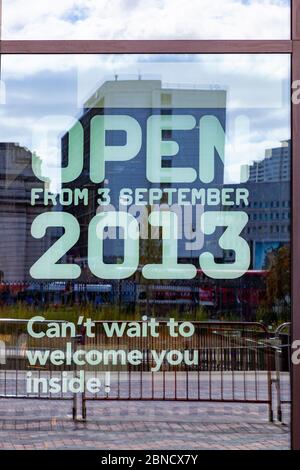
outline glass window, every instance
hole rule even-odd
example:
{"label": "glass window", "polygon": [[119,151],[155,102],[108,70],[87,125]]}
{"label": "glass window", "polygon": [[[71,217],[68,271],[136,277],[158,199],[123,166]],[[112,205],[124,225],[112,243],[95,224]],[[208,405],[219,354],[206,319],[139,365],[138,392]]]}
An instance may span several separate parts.
{"label": "glass window", "polygon": [[[279,321],[288,318],[290,305],[283,301],[281,310],[273,309],[278,299],[265,295],[268,281],[264,273],[275,268],[282,258],[289,259],[289,232],[267,223],[261,226],[266,207],[275,201],[288,200],[290,192],[290,179],[283,181],[278,172],[271,181],[256,172],[257,161],[266,169],[277,151],[284,146],[290,159],[290,57],[286,55],[237,55],[182,55],[4,56],[2,62],[2,96],[0,120],[1,184],[0,216],[2,231],[0,259],[1,283],[8,288],[1,308],[10,310],[18,302],[24,304],[24,312],[30,316],[32,305],[41,310],[46,306],[60,305],[62,319],[69,306],[91,305],[95,310],[94,319],[112,316],[116,310],[120,318],[140,318],[145,314],[161,317],[174,311],[183,317],[193,314],[195,318],[223,318],[253,320]],[[256,207],[250,230],[249,221],[251,207]],[[232,295],[223,298],[225,285]],[[257,281],[255,288],[251,287],[254,275]],[[9,287],[13,282],[19,286],[13,290]],[[236,296],[237,288],[242,290],[241,296]]]}
{"label": "glass window", "polygon": [[3,0],[3,39],[10,39],[290,39],[290,0],[213,0],[190,0],[184,3],[184,15],[182,0],[55,0],[47,1],[25,0]]}

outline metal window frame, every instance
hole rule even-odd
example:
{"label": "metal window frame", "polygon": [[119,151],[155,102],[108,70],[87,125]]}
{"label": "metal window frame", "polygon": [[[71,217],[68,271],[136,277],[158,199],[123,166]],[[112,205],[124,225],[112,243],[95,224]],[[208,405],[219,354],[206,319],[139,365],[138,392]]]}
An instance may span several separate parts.
{"label": "metal window frame", "polygon": [[[274,53],[291,54],[292,67],[291,81],[300,80],[300,0],[291,0],[291,39],[287,40],[4,40],[0,40],[0,54],[139,54],[169,54],[173,53],[208,54],[270,54]],[[300,200],[300,104],[291,104],[292,163],[292,179],[291,183],[292,199],[292,232],[291,236],[292,258],[292,340],[300,340]],[[300,365],[293,365],[291,378],[292,388],[292,410],[291,447],[295,450],[300,450]],[[0,21],[1,19],[1,1],[0,3]]]}

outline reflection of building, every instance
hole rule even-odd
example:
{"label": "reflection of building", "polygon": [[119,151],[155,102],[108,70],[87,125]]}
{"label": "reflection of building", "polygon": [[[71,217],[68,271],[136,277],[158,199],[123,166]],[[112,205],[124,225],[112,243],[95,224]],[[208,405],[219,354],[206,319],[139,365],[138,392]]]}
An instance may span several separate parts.
{"label": "reflection of building", "polygon": [[245,230],[244,237],[252,244],[252,256],[253,268],[258,269],[263,269],[265,261],[263,254],[284,244],[290,242],[290,182],[285,182],[277,183],[271,182],[269,183],[249,183],[245,186],[249,189],[249,206],[243,209],[248,213],[249,218],[249,222]]}
{"label": "reflection of building", "polygon": [[249,218],[249,222],[244,232],[244,236],[251,245],[252,251],[252,267],[256,269],[263,269],[268,263],[268,256],[272,251],[277,249],[281,246],[290,242],[290,223],[291,205],[290,182],[291,160],[291,148],[290,141],[285,141],[281,147],[268,150],[264,159],[259,162],[255,162],[249,168],[249,182],[245,184],[249,191],[249,206],[243,208],[248,214]]}
{"label": "reflection of building", "polygon": [[291,163],[291,141],[290,140],[282,142],[282,147],[280,147],[266,150],[265,157],[263,160],[253,162],[252,165],[247,166],[249,173],[249,181],[258,183],[261,182],[275,182],[290,181]]}
{"label": "reflection of building", "polygon": [[43,183],[38,182],[31,169],[31,161],[32,155],[30,151],[14,143],[0,143],[0,216],[1,228],[0,261],[1,281],[13,282],[20,281],[25,281],[30,279],[29,270],[32,265],[43,252],[43,248],[46,244],[45,239],[37,240],[31,236],[31,225],[34,218],[44,210],[44,206],[38,204],[34,206],[30,205],[32,187],[43,187]]}
{"label": "reflection of building", "polygon": [[196,87],[186,88],[184,84],[175,88],[168,87],[164,88],[160,80],[122,80],[106,81],[84,104],[84,109],[107,108],[125,108],[129,109],[138,108],[154,108],[167,110],[166,114],[172,113],[172,108],[177,110],[181,108],[190,109],[197,108],[209,110],[215,109],[224,110],[226,103],[226,92],[223,90],[202,90]]}
{"label": "reflection of building", "polygon": [[[162,156],[162,168],[177,167],[194,168],[199,175],[199,122],[201,117],[209,115],[216,117],[225,129],[226,95],[225,90],[200,90],[196,88],[174,88],[163,88],[160,80],[116,80],[106,82],[84,103],[84,111],[80,119],[84,129],[84,169],[80,177],[75,181],[65,184],[68,188],[85,187],[89,188],[89,207],[75,206],[67,210],[75,215],[81,226],[81,234],[79,242],[72,251],[72,255],[80,259],[84,265],[87,255],[87,232],[89,223],[97,209],[97,188],[104,186],[110,188],[111,203],[118,211],[120,190],[125,187],[134,190],[138,188],[190,188],[217,187],[223,184],[224,178],[224,167],[216,153],[215,158],[215,173],[213,183],[204,185],[198,178],[192,183],[150,183],[146,177],[146,151],[147,119],[153,114],[167,116],[171,125],[173,115],[193,115],[196,122],[195,128],[190,130],[171,129],[162,131],[162,140],[173,140],[179,144],[179,151],[174,157]],[[105,181],[97,185],[90,182],[89,170],[90,121],[93,116],[102,114],[113,115],[129,115],[137,120],[142,130],[142,146],[140,151],[133,159],[126,161],[106,162],[105,173]],[[107,263],[123,256],[123,240],[105,240],[105,249]],[[123,130],[106,131],[106,145],[115,146],[122,146],[126,144],[126,136]],[[178,248],[179,258],[199,257],[199,251],[192,252],[184,247],[187,239],[178,240]],[[68,139],[67,133],[62,139],[62,166],[67,166],[67,153]],[[206,243],[214,243],[215,250],[219,250],[217,256],[222,256],[216,243],[211,240]],[[191,220],[190,224],[191,232],[196,223]],[[194,206],[192,218],[196,218],[196,211]]]}

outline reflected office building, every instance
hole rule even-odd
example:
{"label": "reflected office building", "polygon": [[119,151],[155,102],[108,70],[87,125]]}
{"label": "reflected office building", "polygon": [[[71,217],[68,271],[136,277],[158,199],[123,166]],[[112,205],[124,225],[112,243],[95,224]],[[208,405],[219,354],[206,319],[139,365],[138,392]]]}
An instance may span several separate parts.
{"label": "reflected office building", "polygon": [[[200,219],[203,210],[219,210],[221,206],[207,207],[184,207],[178,203],[176,190],[180,188],[195,189],[224,186],[224,164],[215,151],[214,176],[212,183],[204,185],[198,178],[192,183],[178,183],[174,181],[167,183],[150,183],[146,177],[147,133],[147,120],[152,115],[164,115],[166,127],[172,124],[173,116],[187,115],[195,117],[196,127],[190,130],[162,129],[162,141],[174,141],[179,143],[178,153],[174,156],[162,156],[162,168],[192,167],[199,175],[199,122],[202,117],[207,115],[216,117],[225,132],[226,110],[226,91],[200,89],[195,86],[164,86],[160,80],[119,80],[117,76],[115,80],[105,82],[85,103],[83,113],[79,118],[84,130],[84,170],[78,179],[64,186],[71,188],[89,188],[89,207],[75,206],[67,210],[77,218],[81,227],[80,241],[72,251],[74,258],[83,266],[87,266],[87,234],[89,222],[97,212],[107,210],[106,206],[99,207],[97,203],[97,191],[99,187],[110,188],[110,205],[116,210],[126,210],[118,196],[123,188],[130,188],[134,193],[137,188],[145,188],[146,192],[153,188],[174,190],[172,205],[179,205],[179,225],[182,232],[178,241],[178,257],[181,262],[191,261],[197,266],[200,251],[205,245],[221,262],[223,254],[216,241],[218,234],[207,241],[201,236]],[[105,178],[102,184],[91,184],[89,171],[90,151],[90,120],[97,115],[127,115],[136,119],[142,129],[142,142],[141,149],[135,157],[127,161],[105,162]],[[106,239],[105,244],[105,262],[115,263],[123,258],[123,241],[119,239]],[[107,130],[104,143],[109,146],[126,146],[126,132],[119,130]],[[156,259],[161,251],[158,241],[152,243],[140,242],[141,257],[145,259],[152,254]],[[68,133],[62,139],[62,166],[68,166]],[[135,216],[139,217],[145,215],[145,206],[140,205]],[[165,193],[158,204],[168,203]],[[146,209],[150,211],[150,206],[146,204]],[[199,234],[197,240],[195,234]]]}
{"label": "reflected office building", "polygon": [[291,211],[290,177],[291,173],[291,141],[287,140],[282,142],[280,147],[269,149],[265,151],[265,157],[261,160],[253,163],[247,167],[249,179],[246,185],[249,191],[249,206],[242,209],[248,213],[249,219],[248,225],[244,232],[243,236],[249,242],[251,249],[252,269],[259,270],[269,269],[273,257],[280,247],[289,246],[291,221],[290,219]]}

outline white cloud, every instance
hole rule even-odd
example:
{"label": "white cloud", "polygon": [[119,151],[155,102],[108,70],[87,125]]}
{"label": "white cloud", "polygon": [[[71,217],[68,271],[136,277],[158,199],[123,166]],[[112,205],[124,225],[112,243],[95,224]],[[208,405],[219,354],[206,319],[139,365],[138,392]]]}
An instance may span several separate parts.
{"label": "white cloud", "polygon": [[8,39],[160,39],[173,38],[180,39],[189,38],[193,39],[244,38],[267,38],[278,39],[289,38],[290,16],[289,1],[283,0],[251,0],[247,2],[240,0],[185,0],[121,0],[3,0],[3,38]]}

